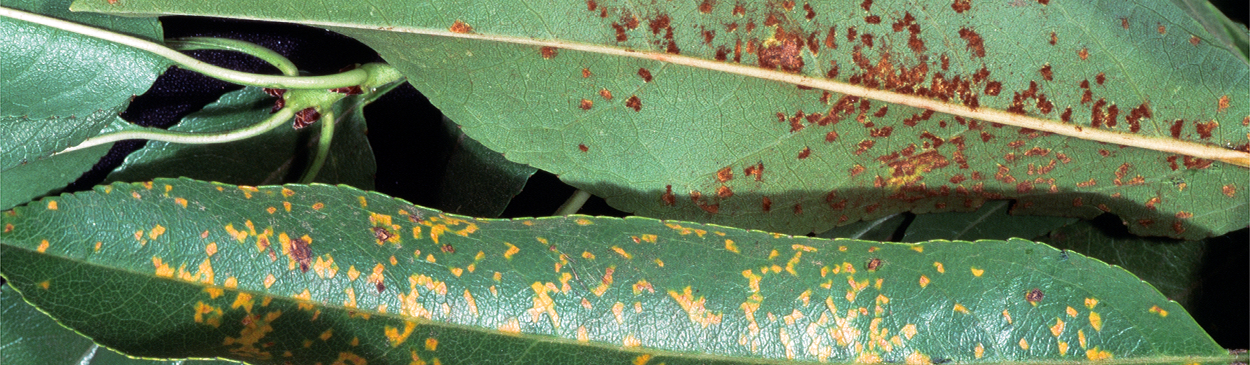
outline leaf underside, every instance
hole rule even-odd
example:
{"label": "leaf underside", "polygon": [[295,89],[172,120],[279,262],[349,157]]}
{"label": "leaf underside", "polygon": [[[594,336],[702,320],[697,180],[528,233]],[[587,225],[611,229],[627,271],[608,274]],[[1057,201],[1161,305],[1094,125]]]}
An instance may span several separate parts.
{"label": "leaf underside", "polygon": [[649,218],[598,218],[579,216],[515,220],[476,219],[446,214],[347,186],[236,186],[188,180],[158,180],[149,183],[104,185],[92,191],[45,199],[0,214],[0,272],[27,300],[98,343],[136,355],[161,358],[220,357],[263,363],[332,363],[407,364],[411,362],[472,363],[756,363],[762,361],[898,362],[931,363],[1086,361],[1157,363],[1228,361],[1227,356],[1181,307],[1126,271],[1086,257],[1024,240],[906,244],[848,240],[827,240]]}
{"label": "leaf underside", "polygon": [[[990,109],[1005,110],[1076,125],[1248,150],[1250,68],[1239,50],[1203,27],[1220,19],[1197,19],[1173,2],[1067,1],[972,2],[964,0],[836,2],[689,1],[636,4],[611,0],[532,4],[520,2],[394,2],[382,5],[355,2],[225,1],[210,4],[141,0],[112,5],[103,0],[78,0],[75,9],[135,14],[189,14],[297,22],[327,27],[364,41],[407,75],[410,81],[469,135],[513,160],[546,170],[624,210],[647,216],[694,220],[792,233],[812,232],[901,212],[973,211],[987,200],[1017,199],[1015,213],[1091,218],[1106,211],[1118,214],[1134,233],[1196,239],[1243,228],[1250,217],[1243,168],[1192,158],[1041,133],[773,81],[652,60],[674,55],[759,67],[767,75],[798,74]],[[608,55],[625,48],[641,58]],[[300,11],[311,7],[337,10],[325,14]],[[590,47],[587,52],[562,49],[566,44]]]}

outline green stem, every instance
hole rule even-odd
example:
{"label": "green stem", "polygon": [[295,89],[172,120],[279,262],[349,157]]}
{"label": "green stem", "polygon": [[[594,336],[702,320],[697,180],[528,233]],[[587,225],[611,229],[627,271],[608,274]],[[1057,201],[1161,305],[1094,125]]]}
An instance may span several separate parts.
{"label": "green stem", "polygon": [[100,135],[88,139],[78,145],[59,152],[64,153],[117,141],[136,139],[143,139],[174,143],[193,144],[208,144],[232,142],[263,134],[289,120],[294,116],[297,110],[289,107],[280,110],[261,123],[230,131],[217,133],[190,133],[170,131],[162,129],[144,127]]}
{"label": "green stem", "polygon": [[591,196],[591,194],[583,190],[578,189],[555,213],[556,216],[563,216],[577,213],[585,203]]}
{"label": "green stem", "polygon": [[328,156],[334,133],[336,120],[335,115],[332,108],[327,108],[320,118],[320,135],[318,141],[318,145],[314,155],[314,159],[298,182],[301,184],[311,184],[323,166]]}
{"label": "green stem", "polygon": [[271,88],[294,89],[329,89],[359,85],[365,82],[369,75],[366,70],[356,69],[333,75],[319,76],[279,76],[254,74],[236,71],[212,65],[195,59],[163,45],[138,38],[45,16],[3,7],[0,7],[0,16],[11,18],[55,28],[140,49],[165,58],[186,69],[225,81],[243,85]]}
{"label": "green stem", "polygon": [[276,67],[285,76],[299,76],[298,68],[286,57],[274,51],[249,42],[231,39],[203,37],[185,37],[185,38],[165,39],[165,45],[173,49],[181,51],[200,50],[222,50],[239,52],[256,57]]}

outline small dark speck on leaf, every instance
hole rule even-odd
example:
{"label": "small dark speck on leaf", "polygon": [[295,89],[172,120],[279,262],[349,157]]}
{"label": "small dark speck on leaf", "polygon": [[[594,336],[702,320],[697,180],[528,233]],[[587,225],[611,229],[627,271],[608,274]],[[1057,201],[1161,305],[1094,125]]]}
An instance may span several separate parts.
{"label": "small dark speck on leaf", "polygon": [[1037,303],[1043,300],[1045,294],[1041,290],[1037,288],[1033,288],[1033,289],[1029,291],[1026,295],[1026,300],[1032,303]]}

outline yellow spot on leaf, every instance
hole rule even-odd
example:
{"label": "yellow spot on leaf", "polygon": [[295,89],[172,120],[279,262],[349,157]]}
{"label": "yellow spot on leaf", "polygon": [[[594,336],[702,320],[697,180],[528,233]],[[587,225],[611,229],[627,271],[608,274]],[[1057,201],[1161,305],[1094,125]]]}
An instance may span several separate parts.
{"label": "yellow spot on leaf", "polygon": [[1029,345],[1026,339],[1023,338],[1022,337],[1018,343],[1021,349],[1026,350],[1030,349],[1029,348]]}
{"label": "yellow spot on leaf", "polygon": [[354,268],[354,265],[350,265],[352,266],[349,266],[348,275],[349,281],[353,281],[355,280],[359,277],[360,273],[359,271]]}
{"label": "yellow spot on leaf", "polygon": [[1152,306],[1149,310],[1150,313],[1154,313],[1159,315],[1161,317],[1167,317],[1168,313],[1168,311],[1161,308],[1156,305]]}
{"label": "yellow spot on leaf", "polygon": [[959,312],[965,314],[969,314],[969,311],[962,304],[956,303],[953,309],[954,311]]}
{"label": "yellow spot on leaf", "polygon": [[588,331],[585,326],[579,326],[577,330],[577,337],[576,337],[579,342],[589,342]]}
{"label": "yellow spot on leaf", "polygon": [[1093,298],[1085,298],[1084,303],[1087,308],[1092,310],[1098,303],[1099,302],[1097,299]]}
{"label": "yellow spot on leaf", "polygon": [[725,241],[725,249],[728,251],[735,253],[740,253],[740,252],[733,240],[727,239]]}
{"label": "yellow spot on leaf", "polygon": [[234,238],[240,242],[245,242],[248,232],[244,231],[240,231],[234,228],[232,224],[227,224],[224,228],[229,236]]}
{"label": "yellow spot on leaf", "polygon": [[752,293],[759,293],[760,289],[760,282],[763,277],[755,274],[752,270],[748,269],[743,271],[742,274],[744,277],[748,279],[750,288]]}
{"label": "yellow spot on leaf", "polygon": [[642,342],[631,333],[626,336],[623,341],[623,347],[638,347],[642,346]]}
{"label": "yellow spot on leaf", "polygon": [[285,211],[288,212],[290,212],[292,206],[290,202],[283,202],[283,206]]}
{"label": "yellow spot on leaf", "polygon": [[723,315],[718,313],[713,313],[707,310],[705,306],[706,299],[702,296],[695,299],[690,286],[686,286],[681,293],[671,290],[667,292],[682,308],[687,314],[692,323],[699,325],[703,328],[707,328],[710,324],[718,324],[721,322]]}
{"label": "yellow spot on leaf", "polygon": [[270,273],[271,274],[267,274],[263,282],[264,285],[266,289],[270,288],[276,281],[276,278]]}
{"label": "yellow spot on leaf", "polygon": [[450,268],[450,270],[453,275],[457,277],[459,277],[462,275],[463,271],[463,269],[455,267]]}
{"label": "yellow spot on leaf", "polygon": [[402,333],[398,328],[389,326],[384,326],[384,332],[392,347],[396,347],[404,342],[414,330],[416,326],[416,322],[405,321]]}
{"label": "yellow spot on leaf", "polygon": [[295,195],[295,192],[291,190],[286,188],[282,188],[281,191],[282,196],[288,198]]}
{"label": "yellow spot on leaf", "polygon": [[930,283],[930,279],[926,277],[928,276],[922,275],[921,274],[919,281],[919,285],[923,288],[928,287],[926,286]]}
{"label": "yellow spot on leaf", "polygon": [[612,276],[615,270],[615,266],[611,266],[605,269],[605,273],[599,285],[595,287],[592,291],[596,296],[602,296],[608,290],[610,286],[613,282]]}
{"label": "yellow spot on leaf", "polygon": [[817,252],[818,250],[814,247],[803,245],[795,244],[791,246],[792,249],[797,251],[812,252]]}
{"label": "yellow spot on leaf", "polygon": [[350,308],[357,308],[357,304],[356,295],[353,287],[348,286],[344,291],[348,298],[344,302],[343,306]]}
{"label": "yellow spot on leaf", "polygon": [[924,249],[924,246],[922,245],[914,245],[909,248],[914,251],[923,253]]}
{"label": "yellow spot on leaf", "polygon": [[187,200],[183,198],[175,198],[174,201],[176,204],[182,206],[180,207],[186,208],[188,204]]}
{"label": "yellow spot on leaf", "polygon": [[267,213],[272,214],[276,213],[277,209],[274,207],[271,206],[266,209],[266,211]]}
{"label": "yellow spot on leaf", "polygon": [[654,288],[651,283],[644,279],[645,280],[640,280],[633,285],[633,291],[634,295],[640,295],[644,290],[650,293],[654,293]]}
{"label": "yellow spot on leaf", "polygon": [[1101,332],[1102,323],[1101,318],[1099,314],[1091,311],[1089,317],[1089,321],[1092,327],[1097,331]]}
{"label": "yellow spot on leaf", "polygon": [[134,191],[132,191],[132,194],[131,194],[134,199],[140,199],[142,198],[138,192]]}
{"label": "yellow spot on leaf", "polygon": [[621,248],[617,246],[612,246],[611,249],[619,255],[625,258],[626,259],[632,259],[632,255],[627,252]]}
{"label": "yellow spot on leaf", "polygon": [[322,341],[326,341],[330,338],[332,337],[333,328],[330,329],[328,329],[321,334],[320,333],[319,337]]}
{"label": "yellow spot on leaf", "polygon": [[1068,306],[1066,309],[1066,314],[1070,317],[1074,318],[1078,316],[1078,314],[1077,310],[1072,307]]}
{"label": "yellow spot on leaf", "polygon": [[653,234],[643,234],[640,239],[644,242],[652,243],[656,243],[658,238],[658,236]]}
{"label": "yellow spot on leaf", "polygon": [[216,328],[220,326],[222,318],[223,312],[219,307],[208,305],[201,301],[197,301],[194,317],[195,323],[202,323]]}
{"label": "yellow spot on leaf", "polygon": [[1079,344],[1082,349],[1086,349],[1087,347],[1087,343],[1085,334],[1084,334],[1083,330],[1078,330],[1078,340]]}
{"label": "yellow spot on leaf", "polygon": [[215,299],[223,295],[224,295],[224,290],[220,288],[214,287],[206,287],[202,290],[209,294],[211,299]]}
{"label": "yellow spot on leaf", "polygon": [[232,289],[237,288],[238,284],[238,282],[237,278],[233,277],[228,277],[225,281],[223,285],[227,288],[231,288]]}
{"label": "yellow spot on leaf", "polygon": [[362,196],[358,196],[358,199],[359,203],[363,209],[364,208],[367,207],[368,203],[366,197]]}
{"label": "yellow spot on leaf", "polygon": [[[134,232],[134,237],[136,241],[142,241],[144,232],[143,230],[138,230]],[[140,244],[144,244],[147,242],[143,242]]]}
{"label": "yellow spot on leaf", "polygon": [[318,211],[324,208],[325,204],[320,202],[319,202],[312,204],[311,208]]}
{"label": "yellow spot on leaf", "polygon": [[664,263],[663,261],[659,259],[655,259],[653,262],[655,262],[658,267],[664,267]]}
{"label": "yellow spot on leaf", "polygon": [[974,349],[974,355],[976,359],[980,359],[983,357],[984,353],[984,346],[980,343],[978,343],[976,347]]}
{"label": "yellow spot on leaf", "polygon": [[58,204],[56,200],[49,200],[47,204],[47,209],[50,210],[58,210]]}
{"label": "yellow spot on leaf", "polygon": [[50,285],[50,281],[45,280],[45,281],[40,282],[38,285],[43,289],[49,289]]}
{"label": "yellow spot on leaf", "polygon": [[936,268],[939,273],[944,273],[944,267],[942,263],[940,262],[934,262],[933,266]]}
{"label": "yellow spot on leaf", "polygon": [[556,310],[554,301],[547,293],[555,291],[554,284],[546,285],[540,282],[535,281],[530,287],[535,293],[533,300],[533,306],[527,311],[532,317],[532,323],[537,323],[543,314],[547,314],[554,328],[560,328],[559,316]]}
{"label": "yellow spot on leaf", "polygon": [[99,252],[101,248],[102,244],[102,241],[97,241],[94,246],[94,252]]}
{"label": "yellow spot on leaf", "polygon": [[796,309],[792,309],[792,313],[788,315],[782,316],[783,320],[788,326],[792,326],[799,320],[805,317],[803,314]]}
{"label": "yellow spot on leaf", "polygon": [[797,251],[791,259],[786,262],[785,270],[793,276],[797,276],[797,272],[796,272],[795,268],[800,262],[803,251]]}
{"label": "yellow spot on leaf", "polygon": [[624,324],[623,316],[624,308],[624,304],[620,302],[616,302],[611,309],[615,319],[618,324]]}
{"label": "yellow spot on leaf", "polygon": [[702,237],[706,234],[706,230],[688,228],[677,224],[671,223],[666,223],[665,225],[670,228],[678,231],[680,235],[688,235],[694,232],[698,237]]}
{"label": "yellow spot on leaf", "polygon": [[1065,355],[1066,356],[1067,351],[1069,347],[1068,343],[1067,343],[1063,341],[1059,341],[1058,344],[1058,349],[1061,355]]}
{"label": "yellow spot on leaf", "polygon": [[972,273],[975,277],[981,277],[984,272],[984,270],[982,269],[978,269],[975,267],[971,267],[970,269]]}
{"label": "yellow spot on leaf", "polygon": [[1013,323],[1013,320],[1008,310],[1003,310],[1002,315],[1010,325],[1011,324]]}
{"label": "yellow spot on leaf", "polygon": [[1095,347],[1086,351],[1086,355],[1089,360],[1093,361],[1097,361],[1110,359],[1114,356],[1112,354],[1106,351],[1101,350],[1097,347]]}
{"label": "yellow spot on leaf", "polygon": [[792,360],[795,358],[795,352],[793,348],[793,343],[788,333],[784,327],[779,330],[779,336],[785,350],[786,358]]}
{"label": "yellow spot on leaf", "polygon": [[[398,262],[396,257],[392,255],[393,256],[390,256],[388,261],[389,261],[392,266],[397,265]],[[431,262],[433,262],[432,259]]]}
{"label": "yellow spot on leaf", "polygon": [[633,360],[632,364],[635,365],[645,365],[650,360],[651,356],[650,354],[640,354]]}
{"label": "yellow spot on leaf", "polygon": [[326,254],[324,260],[322,256],[318,256],[316,260],[312,265],[315,273],[321,278],[333,278],[337,274],[338,267],[334,262],[333,258],[330,254]]}
{"label": "yellow spot on leaf", "polygon": [[294,295],[293,297],[297,299],[301,299],[305,301],[311,301],[311,295],[310,290],[306,288],[299,294]]}
{"label": "yellow spot on leaf", "polygon": [[930,357],[918,351],[913,351],[906,359],[906,364],[911,365],[927,365],[932,364]]}
{"label": "yellow spot on leaf", "polygon": [[510,243],[506,242],[504,243],[509,247],[507,251],[503,254],[504,258],[510,260],[515,254],[519,253],[520,249],[516,246]]}
{"label": "yellow spot on leaf", "polygon": [[517,318],[509,318],[505,323],[501,324],[498,329],[503,332],[510,333],[520,333],[520,324]]}
{"label": "yellow spot on leaf", "polygon": [[463,292],[463,295],[469,308],[470,314],[475,317],[479,316],[478,307],[477,307],[475,299],[467,289]]}
{"label": "yellow spot on leaf", "polygon": [[918,333],[917,326],[909,323],[903,327],[901,331],[906,339],[910,340]]}
{"label": "yellow spot on leaf", "polygon": [[339,358],[333,363],[330,365],[367,365],[367,360],[360,356],[350,352],[339,352]]}
{"label": "yellow spot on leaf", "polygon": [[1050,331],[1053,336],[1057,337],[1061,335],[1065,327],[1065,322],[1058,318],[1056,318],[1056,323],[1050,327]]}
{"label": "yellow spot on leaf", "polygon": [[248,293],[243,292],[239,292],[236,298],[230,307],[233,309],[237,309],[243,307],[246,312],[251,313],[254,303],[252,295]]}
{"label": "yellow spot on leaf", "polygon": [[44,253],[47,249],[49,246],[49,241],[45,239],[41,241],[40,245],[36,248],[39,253]]}
{"label": "yellow spot on leaf", "polygon": [[156,269],[156,275],[162,277],[173,277],[174,273],[174,269],[157,257],[153,257],[152,260],[153,264]]}

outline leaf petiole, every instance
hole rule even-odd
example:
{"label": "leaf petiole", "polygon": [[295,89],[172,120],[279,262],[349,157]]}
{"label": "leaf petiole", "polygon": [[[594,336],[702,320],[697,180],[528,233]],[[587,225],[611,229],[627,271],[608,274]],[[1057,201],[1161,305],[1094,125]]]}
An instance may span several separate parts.
{"label": "leaf petiole", "polygon": [[320,133],[316,150],[314,152],[314,158],[311,164],[307,168],[299,181],[300,184],[311,184],[323,166],[327,158],[335,131],[336,118],[332,108],[325,108],[320,119]]}
{"label": "leaf petiole", "polygon": [[274,51],[256,44],[244,41],[224,38],[198,37],[165,39],[165,45],[175,50],[183,51],[198,50],[222,50],[239,52],[256,57],[276,67],[284,76],[299,76],[298,68],[286,57]]}
{"label": "leaf petiole", "polygon": [[66,149],[57,153],[60,154],[108,143],[133,139],[143,139],[174,143],[193,144],[208,144],[232,142],[262,134],[284,123],[295,115],[297,108],[286,107],[271,115],[263,122],[243,128],[219,133],[190,133],[170,131],[157,128],[142,127],[105,134],[90,138],[78,145]]}

